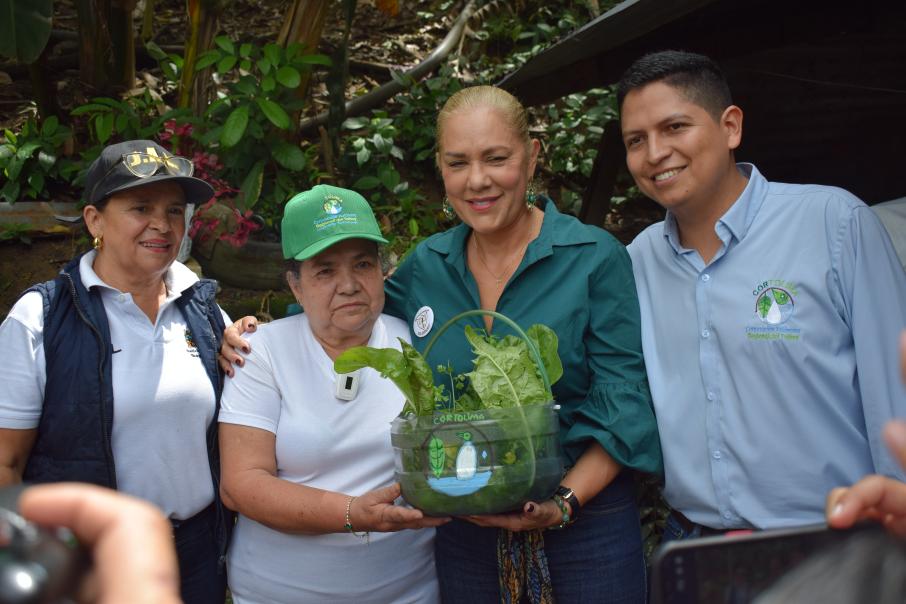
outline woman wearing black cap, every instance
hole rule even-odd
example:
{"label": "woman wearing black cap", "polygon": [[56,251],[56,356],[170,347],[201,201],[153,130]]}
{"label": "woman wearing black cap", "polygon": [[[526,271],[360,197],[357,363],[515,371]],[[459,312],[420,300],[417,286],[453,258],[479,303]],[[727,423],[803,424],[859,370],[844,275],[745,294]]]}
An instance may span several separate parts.
{"label": "woman wearing black cap", "polygon": [[83,218],[93,240],[94,249],[72,260],[55,279],[32,287],[20,298],[0,327],[0,344],[7,358],[0,370],[0,483],[82,481],[115,488],[157,504],[171,520],[180,564],[182,599],[192,603],[224,603],[225,581],[221,564],[231,523],[218,498],[217,417],[222,382],[216,362],[225,316],[214,301],[215,283],[200,279],[175,259],[184,233],[186,203],[205,203],[214,193],[208,184],[192,176],[192,161],[172,155],[153,141],[130,141],[108,146],[87,172]]}

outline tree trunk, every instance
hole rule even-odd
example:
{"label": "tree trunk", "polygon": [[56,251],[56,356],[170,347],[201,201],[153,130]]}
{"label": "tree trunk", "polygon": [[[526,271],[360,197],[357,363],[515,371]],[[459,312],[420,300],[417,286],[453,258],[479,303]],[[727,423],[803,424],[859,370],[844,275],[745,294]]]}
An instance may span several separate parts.
{"label": "tree trunk", "polygon": [[77,9],[79,28],[79,51],[80,81],[96,95],[108,95],[131,88],[135,77],[135,63],[134,34],[131,14],[136,0],[77,0]]}
{"label": "tree trunk", "polygon": [[[277,40],[277,43],[284,47],[297,43],[301,44],[305,53],[309,54],[315,52],[319,44],[325,20],[331,3],[320,0],[294,0],[293,4],[287,14]],[[310,78],[310,70],[306,70],[302,75],[301,82],[297,90],[297,94],[300,98],[304,97],[307,91]]]}

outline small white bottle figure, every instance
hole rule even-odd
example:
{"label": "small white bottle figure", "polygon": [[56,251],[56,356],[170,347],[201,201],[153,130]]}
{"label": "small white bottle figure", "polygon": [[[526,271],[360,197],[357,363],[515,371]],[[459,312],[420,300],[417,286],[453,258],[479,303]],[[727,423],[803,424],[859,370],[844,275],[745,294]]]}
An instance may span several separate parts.
{"label": "small white bottle figure", "polygon": [[469,480],[475,475],[477,467],[477,455],[476,450],[471,440],[471,433],[465,432],[458,435],[465,441],[458,451],[456,459],[456,472],[458,480]]}

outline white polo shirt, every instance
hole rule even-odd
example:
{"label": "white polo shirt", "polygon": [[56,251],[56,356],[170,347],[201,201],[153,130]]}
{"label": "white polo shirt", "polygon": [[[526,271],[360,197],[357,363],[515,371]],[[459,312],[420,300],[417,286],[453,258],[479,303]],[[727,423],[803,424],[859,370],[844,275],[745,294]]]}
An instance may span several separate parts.
{"label": "white polo shirt", "polygon": [[[197,281],[197,276],[182,264],[174,262],[165,276],[167,295],[154,324],[134,302],[131,294],[122,292],[104,283],[92,269],[96,252],[82,256],[79,267],[82,282],[86,289],[97,288],[104,306],[110,330],[114,403],[112,447],[119,490],[147,500],[159,506],[167,516],[177,519],[189,518],[210,504],[214,497],[206,446],[206,430],[214,416],[215,400],[213,388],[191,339],[185,319],[175,304],[181,293]],[[33,429],[39,425],[46,381],[46,368],[43,344],[43,301],[40,293],[32,292],[20,298],[0,327],[0,346],[7,358],[0,372],[4,388],[0,388],[0,428]]]}

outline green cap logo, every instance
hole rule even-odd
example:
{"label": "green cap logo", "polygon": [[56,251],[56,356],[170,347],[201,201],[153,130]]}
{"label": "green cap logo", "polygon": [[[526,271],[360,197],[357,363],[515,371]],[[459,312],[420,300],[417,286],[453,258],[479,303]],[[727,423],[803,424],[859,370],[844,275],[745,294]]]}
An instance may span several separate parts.
{"label": "green cap logo", "polygon": [[288,259],[304,260],[314,256],[340,241],[351,238],[361,238],[387,244],[387,240],[383,237],[369,203],[357,192],[328,185],[318,185],[311,189],[296,195],[286,204],[281,225],[281,236],[284,257]]}

